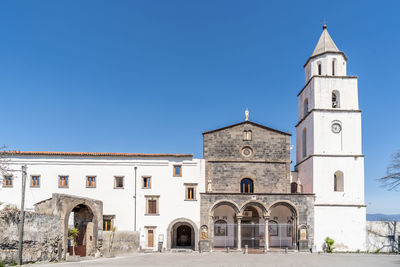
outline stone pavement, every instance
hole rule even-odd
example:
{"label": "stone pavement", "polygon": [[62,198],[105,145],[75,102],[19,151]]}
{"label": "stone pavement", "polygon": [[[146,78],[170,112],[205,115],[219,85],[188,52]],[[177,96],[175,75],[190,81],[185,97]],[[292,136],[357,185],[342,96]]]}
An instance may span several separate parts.
{"label": "stone pavement", "polygon": [[71,263],[39,264],[34,264],[34,266],[47,267],[68,267],[66,266],[76,267],[97,266],[95,267],[108,266],[141,266],[145,267],[150,266],[198,267],[202,266],[213,267],[256,267],[260,266],[283,267],[315,267],[319,266],[328,267],[336,267],[340,266],[351,267],[369,267],[382,266],[386,267],[395,266],[400,267],[400,255],[355,254],[325,254],[293,253],[283,254],[279,253],[259,254],[250,254],[246,255],[237,253],[224,253],[168,253],[156,254],[158,253],[135,254],[113,258],[104,258],[93,260]]}

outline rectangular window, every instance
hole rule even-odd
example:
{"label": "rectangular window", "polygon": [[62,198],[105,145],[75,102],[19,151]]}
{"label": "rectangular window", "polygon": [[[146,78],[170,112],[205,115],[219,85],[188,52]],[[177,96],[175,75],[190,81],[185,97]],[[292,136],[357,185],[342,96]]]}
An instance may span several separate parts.
{"label": "rectangular window", "polygon": [[40,176],[38,175],[32,175],[31,178],[31,187],[40,187]]}
{"label": "rectangular window", "polygon": [[118,189],[124,188],[124,177],[122,176],[116,176],[114,182],[114,188],[120,188]]}
{"label": "rectangular window", "polygon": [[196,188],[197,184],[185,184],[185,200],[196,200]]}
{"label": "rectangular window", "polygon": [[68,180],[69,176],[59,176],[59,188],[68,188],[69,186],[69,184]]}
{"label": "rectangular window", "polygon": [[114,224],[115,215],[103,215],[103,231],[112,231],[112,228]]}
{"label": "rectangular window", "polygon": [[142,177],[142,188],[146,189],[150,189],[151,187],[151,177],[147,176],[149,177]]}
{"label": "rectangular window", "polygon": [[176,177],[181,177],[182,175],[182,166],[180,165],[174,165],[173,168],[174,172],[173,170],[173,176]]}
{"label": "rectangular window", "polygon": [[146,214],[151,215],[158,215],[159,213],[159,209],[158,202],[159,196],[145,196],[146,198]]}
{"label": "rectangular window", "polygon": [[86,185],[87,188],[96,188],[96,176],[87,176],[87,180]]}
{"label": "rectangular window", "polygon": [[13,176],[11,175],[6,175],[4,176],[3,187],[12,187],[13,185]]}

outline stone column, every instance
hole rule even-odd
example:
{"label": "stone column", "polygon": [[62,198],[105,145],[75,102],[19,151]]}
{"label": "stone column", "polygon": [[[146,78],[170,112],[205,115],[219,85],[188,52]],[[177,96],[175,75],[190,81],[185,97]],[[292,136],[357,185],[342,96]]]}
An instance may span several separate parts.
{"label": "stone column", "polygon": [[211,253],[213,251],[214,241],[214,216],[210,216],[209,219],[209,229],[208,238],[210,242],[209,241],[210,245],[210,249]]}
{"label": "stone column", "polygon": [[241,251],[241,222],[242,216],[237,216],[237,223],[238,227],[237,232],[238,236],[237,237],[237,250],[240,251]]}
{"label": "stone column", "polygon": [[269,230],[268,228],[269,216],[266,216],[264,217],[265,221],[265,243],[264,252],[267,252],[269,249]]}

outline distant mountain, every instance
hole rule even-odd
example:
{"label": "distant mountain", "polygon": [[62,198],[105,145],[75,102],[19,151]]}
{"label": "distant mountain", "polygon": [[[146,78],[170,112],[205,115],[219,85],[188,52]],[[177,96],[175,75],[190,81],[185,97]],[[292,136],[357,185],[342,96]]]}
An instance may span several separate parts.
{"label": "distant mountain", "polygon": [[400,214],[393,214],[389,215],[385,214],[368,214],[366,215],[367,221],[400,221]]}

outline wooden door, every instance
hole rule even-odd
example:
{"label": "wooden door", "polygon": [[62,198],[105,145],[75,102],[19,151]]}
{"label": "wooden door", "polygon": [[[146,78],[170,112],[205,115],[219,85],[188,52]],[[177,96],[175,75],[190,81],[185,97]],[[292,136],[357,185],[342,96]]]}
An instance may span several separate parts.
{"label": "wooden door", "polygon": [[154,247],[154,231],[153,229],[149,229],[148,232],[148,238],[147,236],[148,240],[147,245],[149,247]]}

